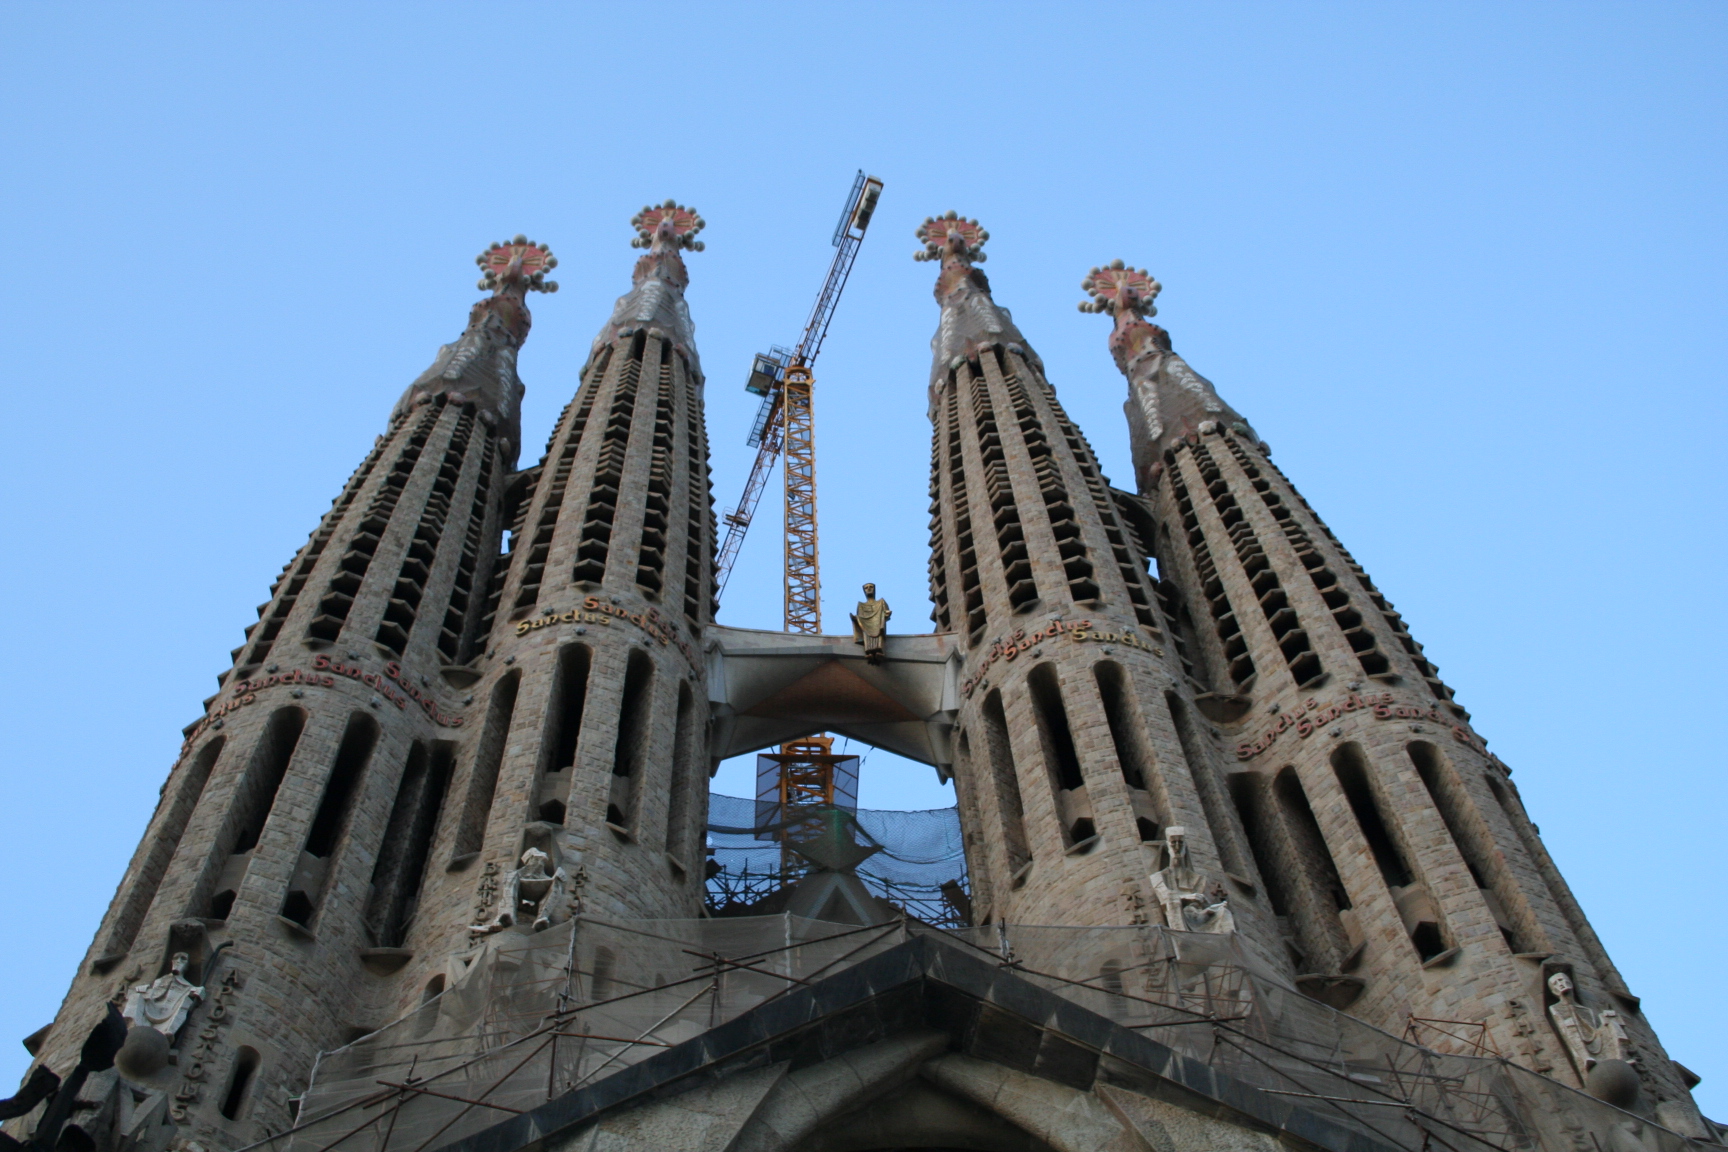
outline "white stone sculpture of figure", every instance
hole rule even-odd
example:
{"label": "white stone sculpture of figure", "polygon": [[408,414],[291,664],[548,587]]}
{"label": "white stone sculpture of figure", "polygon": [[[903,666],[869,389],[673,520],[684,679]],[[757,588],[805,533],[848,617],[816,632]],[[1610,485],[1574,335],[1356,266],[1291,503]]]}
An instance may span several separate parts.
{"label": "white stone sculpture of figure", "polygon": [[548,871],[551,858],[546,852],[531,847],[520,857],[520,866],[508,874],[504,887],[504,907],[493,922],[470,927],[471,934],[482,935],[497,932],[512,925],[520,918],[529,920],[535,931],[544,930],[556,920],[563,920],[567,911],[568,877],[561,867]]}
{"label": "white stone sculpture of figure", "polygon": [[1607,1060],[1631,1061],[1632,1053],[1629,1039],[1615,1010],[1603,1010],[1598,1013],[1576,1002],[1574,983],[1568,974],[1562,971],[1553,973],[1546,982],[1555,999],[1547,1011],[1581,1076],[1600,1062]]}
{"label": "white stone sculpture of figure", "polygon": [[1221,934],[1233,932],[1235,928],[1233,915],[1221,884],[1191,864],[1183,826],[1170,826],[1165,833],[1171,861],[1167,867],[1151,875],[1150,882],[1164,913],[1166,924],[1175,930]]}
{"label": "white stone sculpture of figure", "polygon": [[151,1027],[172,1039],[184,1023],[189,1012],[204,996],[204,989],[193,985],[183,976],[190,960],[187,953],[175,953],[171,960],[171,970],[150,983],[135,985],[129,993],[121,1014],[135,1026]]}

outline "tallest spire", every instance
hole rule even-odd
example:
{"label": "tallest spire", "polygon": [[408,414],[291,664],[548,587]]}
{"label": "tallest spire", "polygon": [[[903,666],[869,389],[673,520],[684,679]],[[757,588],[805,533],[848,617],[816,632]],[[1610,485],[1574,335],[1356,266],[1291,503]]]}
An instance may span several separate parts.
{"label": "tallest spire", "polygon": [[946,374],[984,349],[998,343],[1037,362],[1017,327],[1013,324],[1009,310],[994,303],[986,275],[974,266],[988,259],[983,247],[990,234],[976,221],[950,211],[942,216],[927,218],[915,233],[925,246],[914,254],[914,260],[940,262],[941,270],[933,291],[942,311],[938,332],[932,338],[931,402]]}

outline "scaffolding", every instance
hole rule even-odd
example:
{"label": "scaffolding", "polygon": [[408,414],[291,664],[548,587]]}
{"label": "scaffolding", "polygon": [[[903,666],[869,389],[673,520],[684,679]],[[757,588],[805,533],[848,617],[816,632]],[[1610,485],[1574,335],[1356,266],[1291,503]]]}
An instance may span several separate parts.
{"label": "scaffolding", "polygon": [[1390,1034],[1303,996],[1236,936],[1187,933],[1146,925],[1106,928],[1003,926],[941,931],[903,920],[862,929],[786,916],[621,922],[582,916],[541,933],[505,932],[450,961],[454,978],[443,992],[379,1031],[320,1057],[294,1127],[250,1146],[284,1152],[428,1152],[623,1070],[654,1053],[680,1045],[739,1015],[920,935],[932,937],[1143,1035],[1243,1085],[1300,1104],[1361,1135],[1406,1152],[1691,1152],[1686,1138],[1499,1057],[1441,1052]]}

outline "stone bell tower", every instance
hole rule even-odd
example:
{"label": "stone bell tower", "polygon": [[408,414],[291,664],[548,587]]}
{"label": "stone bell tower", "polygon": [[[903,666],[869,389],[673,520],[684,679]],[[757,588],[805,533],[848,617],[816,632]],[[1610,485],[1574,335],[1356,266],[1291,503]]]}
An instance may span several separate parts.
{"label": "stone bell tower", "polygon": [[1215,880],[1244,936],[1275,949],[1277,926],[1257,892],[1261,886],[1226,790],[1224,765],[1184,676],[1146,564],[1150,515],[1138,497],[1111,488],[1085,438],[1064,412],[1038,358],[977,269],[987,235],[976,222],[949,213],[922,226],[920,259],[940,263],[935,295],[941,310],[928,398],[932,425],[931,584],[936,624],[964,641],[963,679],[953,755],[977,919],[1048,925],[1160,923],[1166,918],[1148,877],[1162,868],[1169,828],[1185,828],[1193,866]]}
{"label": "stone bell tower", "polygon": [[560,416],[541,462],[514,477],[506,498],[508,553],[490,592],[488,654],[475,688],[474,787],[489,796],[489,819],[478,819],[450,857],[463,876],[451,893],[450,930],[468,916],[495,917],[500,883],[527,847],[544,849],[583,891],[586,906],[604,914],[641,917],[696,916],[702,903],[707,770],[707,710],[700,637],[713,616],[715,539],[700,363],[684,292],[689,276],[680,252],[701,250],[702,219],[693,210],[669,201],[638,213],[632,246],[648,250],[635,264],[633,282],[594,341],[577,393]]}
{"label": "stone bell tower", "polygon": [[1112,314],[1111,353],[1129,382],[1128,412],[1139,491],[1154,510],[1148,537],[1166,582],[1160,591],[1185,679],[1216,722],[1217,750],[1229,760],[1228,789],[1302,989],[1394,1033],[1433,1045],[1442,1028],[1624,1106],[1635,1105],[1679,1131],[1702,1133],[1683,1073],[1669,1060],[1538,836],[1503,763],[1491,753],[1392,605],[1277,467],[1252,427],[1172,349],[1167,331],[1149,321],[1160,286],[1149,274],[1117,262],[1089,273],[1082,310]]}
{"label": "stone bell tower", "polygon": [[64,1074],[93,1025],[134,986],[158,983],[138,1012],[123,1061],[132,1085],[121,1086],[108,1071],[88,1081],[68,1125],[125,1128],[147,1143],[153,1130],[175,1131],[208,1147],[233,1147],[289,1122],[289,1096],[305,1083],[317,1052],[343,1043],[375,1017],[382,972],[399,967],[414,930],[434,829],[467,733],[460,682],[480,646],[484,592],[493,575],[504,492],[518,452],[521,385],[514,364],[531,323],[525,294],[556,289],[544,276],[556,263],[549,250],[520,237],[481,253],[482,285],[495,293],[474,306],[466,329],[402,395],[384,432],[277,582],[201,718],[191,726],[151,822],[54,1023],[39,1042],[38,1063]]}

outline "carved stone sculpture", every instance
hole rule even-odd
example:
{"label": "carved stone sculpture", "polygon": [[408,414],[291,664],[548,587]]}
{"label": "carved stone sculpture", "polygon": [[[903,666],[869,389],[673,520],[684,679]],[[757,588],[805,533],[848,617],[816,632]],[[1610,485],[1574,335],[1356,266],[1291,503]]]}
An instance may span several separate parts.
{"label": "carved stone sculpture", "polygon": [[204,996],[204,989],[194,985],[183,976],[190,960],[186,953],[175,953],[171,960],[170,972],[159,977],[154,982],[133,986],[121,1014],[135,1026],[150,1027],[172,1039],[184,1023],[189,1012]]}
{"label": "carved stone sculpture", "polygon": [[1591,1072],[1599,1064],[1609,1061],[1630,1063],[1633,1056],[1630,1042],[1616,1011],[1605,1009],[1597,1012],[1576,1002],[1574,982],[1564,971],[1549,975],[1546,986],[1556,999],[1547,1009],[1549,1017],[1565,1046],[1580,1077],[1589,1082]]}
{"label": "carved stone sculpture", "polygon": [[872,664],[880,662],[883,657],[887,623],[893,613],[887,602],[876,598],[876,586],[872,583],[865,583],[862,589],[866,598],[858,603],[851,617],[855,642],[863,646],[867,660]]}
{"label": "carved stone sculpture", "polygon": [[561,867],[548,868],[552,859],[546,852],[530,847],[521,855],[519,867],[508,874],[504,883],[505,906],[492,922],[470,926],[473,935],[491,934],[513,925],[520,919],[527,920],[535,931],[543,930],[555,922],[567,918],[569,878]]}
{"label": "carved stone sculpture", "polygon": [[1221,883],[1192,866],[1183,826],[1172,826],[1166,830],[1166,842],[1170,857],[1168,866],[1150,876],[1150,883],[1163,910],[1166,923],[1170,928],[1182,931],[1222,934],[1235,931],[1234,918]]}

